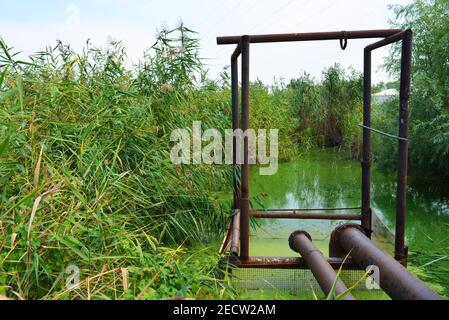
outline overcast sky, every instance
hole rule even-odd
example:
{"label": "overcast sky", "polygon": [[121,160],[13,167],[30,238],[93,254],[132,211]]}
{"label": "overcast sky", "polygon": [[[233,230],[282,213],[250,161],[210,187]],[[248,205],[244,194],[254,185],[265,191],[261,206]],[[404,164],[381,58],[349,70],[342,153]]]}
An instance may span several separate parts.
{"label": "overcast sky", "polygon": [[[133,62],[137,62],[144,50],[154,42],[157,29],[164,25],[170,27],[175,26],[181,18],[188,27],[199,32],[201,37],[201,56],[205,58],[210,70],[210,77],[215,78],[229,62],[229,58],[234,46],[216,46],[215,37],[219,35],[231,35],[292,32],[331,31],[367,29],[377,29],[390,28],[388,20],[393,18],[393,12],[387,8],[388,4],[405,4],[411,2],[406,0],[212,0],[176,0],[155,1],[132,0],[12,1],[0,0],[0,35],[9,45],[21,50],[26,54],[42,50],[48,45],[55,45],[57,38],[69,43],[78,51],[89,38],[97,46],[106,46],[108,38],[123,41],[126,46],[129,59]],[[349,40],[347,50],[341,51],[338,41],[288,43],[254,44],[251,48],[251,80],[258,78],[267,83],[272,83],[274,77],[287,80],[296,77],[305,71],[320,79],[322,69],[337,62],[346,67],[352,66],[357,70],[362,70],[363,54],[363,47],[374,40]],[[373,81],[388,80],[387,74],[377,69],[388,50],[377,50],[373,55]]]}

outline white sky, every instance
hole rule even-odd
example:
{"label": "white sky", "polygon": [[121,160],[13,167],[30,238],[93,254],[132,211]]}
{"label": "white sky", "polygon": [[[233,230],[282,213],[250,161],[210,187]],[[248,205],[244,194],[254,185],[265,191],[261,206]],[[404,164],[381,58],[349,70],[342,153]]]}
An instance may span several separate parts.
{"label": "white sky", "polygon": [[[186,26],[199,32],[201,36],[201,56],[207,59],[211,78],[215,78],[229,62],[229,57],[235,46],[216,46],[215,37],[219,35],[236,35],[247,34],[375,29],[390,28],[388,20],[393,18],[393,12],[387,8],[387,4],[406,4],[407,0],[243,0],[192,0],[188,1],[174,0],[159,1],[127,0],[98,0],[46,1],[36,2],[26,1],[16,2],[0,0],[0,35],[10,45],[28,54],[44,49],[47,44],[55,45],[57,38],[69,43],[78,51],[89,38],[96,46],[105,46],[108,38],[122,40],[126,46],[129,59],[135,63],[142,55],[143,51],[153,43],[156,29],[163,25],[172,27],[182,18]],[[323,69],[337,62],[345,67],[352,66],[357,70],[362,70],[363,54],[363,46],[376,40],[349,40],[345,52],[340,49],[338,41],[287,43],[255,44],[251,46],[251,80],[258,78],[267,83],[272,83],[274,77],[287,80],[299,76],[304,70],[319,78]],[[373,53],[373,82],[389,79],[378,68],[387,52],[386,48]]]}

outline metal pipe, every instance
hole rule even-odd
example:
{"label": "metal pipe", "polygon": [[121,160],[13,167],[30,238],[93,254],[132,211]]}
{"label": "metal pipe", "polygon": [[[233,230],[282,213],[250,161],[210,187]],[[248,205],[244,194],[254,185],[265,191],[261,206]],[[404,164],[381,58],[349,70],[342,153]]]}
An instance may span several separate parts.
{"label": "metal pipe", "polygon": [[[309,269],[308,265],[303,258],[299,257],[278,257],[266,256],[250,257],[244,261],[235,256],[231,256],[228,260],[229,263],[236,267],[241,268],[252,268],[275,269]],[[326,259],[327,263],[335,270],[339,269],[348,270],[360,270],[360,267],[352,262],[351,258],[347,258],[345,262],[342,258],[331,257]]]}
{"label": "metal pipe", "polygon": [[273,212],[277,211],[294,212],[292,213],[303,211],[330,211],[351,210],[358,210],[362,208],[360,207],[338,207],[334,208],[281,208],[261,209],[254,209],[255,211],[262,212],[268,212],[273,211]]}
{"label": "metal pipe", "polygon": [[234,51],[231,56],[231,60],[236,60],[238,58],[241,53],[241,46],[240,42],[239,42],[236,47]]}
{"label": "metal pipe", "polygon": [[[249,212],[250,208],[249,199],[249,157],[248,150],[249,146],[248,141],[248,136],[244,135],[244,146],[243,150],[244,156],[244,160],[242,166],[241,196],[240,205],[240,255],[243,260],[249,259]],[[249,46],[250,40],[248,36],[243,36],[241,39],[241,53],[242,57],[241,61],[242,65],[242,129],[244,133],[249,127],[249,51],[250,47]]]}
{"label": "metal pipe", "polygon": [[365,50],[370,51],[371,51],[389,44],[402,40],[403,34],[403,32],[401,31],[381,40],[371,44],[365,47]]}
{"label": "metal pipe", "polygon": [[[239,127],[238,104],[239,104],[238,99],[239,95],[238,90],[238,83],[239,85],[238,76],[238,64],[237,57],[231,57],[231,79],[232,101],[232,125],[233,133]],[[237,143],[237,139],[235,135],[233,137],[233,174],[234,172],[233,181],[233,193],[234,209],[239,209],[240,188],[239,181],[238,177],[240,173],[237,167],[237,149],[236,145]]]}
{"label": "metal pipe", "polygon": [[[362,163],[361,161],[362,169],[362,181],[361,192],[362,196],[361,198],[362,208],[361,212],[362,216],[362,226],[367,230],[371,230],[371,209],[370,205],[371,197],[371,131],[365,128],[363,130],[363,140]],[[363,125],[367,127],[371,127],[371,52],[365,49],[364,54],[364,88],[363,111]]]}
{"label": "metal pipe", "polygon": [[400,90],[399,125],[399,132],[398,136],[405,139],[398,140],[398,158],[397,181],[396,223],[395,232],[395,257],[398,261],[402,261],[406,265],[407,255],[407,249],[405,245],[406,206],[407,194],[407,179],[408,157],[408,115],[410,88],[411,74],[412,44],[412,30],[406,30],[403,34],[402,44],[401,63]]}
{"label": "metal pipe", "polygon": [[397,261],[377,247],[374,243],[363,234],[363,230],[357,225],[348,224],[337,227],[332,233],[331,238],[330,253],[332,256],[349,253],[355,263],[364,268],[374,265],[378,267],[379,271],[379,285],[392,299],[411,300],[438,300],[442,298],[435,293],[420,280],[414,276],[403,266]]}
{"label": "metal pipe", "polygon": [[[330,293],[335,283],[335,291],[334,295],[337,296],[347,291],[347,288],[341,280],[337,278],[337,274],[324,257],[323,255],[312,242],[311,236],[305,231],[298,230],[292,233],[289,238],[289,245],[292,250],[299,253],[303,257],[313,274],[321,288],[326,296]],[[351,293],[347,293],[343,299],[346,300],[355,300]]]}
{"label": "metal pipe", "polygon": [[331,220],[361,220],[363,216],[355,214],[332,214],[298,213],[290,213],[278,212],[274,213],[270,212],[252,212],[251,215],[255,218],[266,218],[289,219],[308,219]]}
{"label": "metal pipe", "polygon": [[[250,43],[282,42],[297,41],[333,40],[339,40],[343,38],[349,39],[372,38],[382,38],[391,36],[403,30],[398,29],[383,29],[379,30],[365,30],[343,31],[323,32],[301,33],[273,34],[251,35],[250,38]],[[217,45],[238,44],[243,36],[236,35],[238,36],[223,36],[217,37]]]}

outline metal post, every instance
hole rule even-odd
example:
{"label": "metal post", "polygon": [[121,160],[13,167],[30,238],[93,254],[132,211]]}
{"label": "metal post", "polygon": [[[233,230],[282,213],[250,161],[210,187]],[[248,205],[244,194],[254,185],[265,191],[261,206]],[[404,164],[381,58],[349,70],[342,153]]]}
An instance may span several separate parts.
{"label": "metal post", "polygon": [[[239,127],[238,106],[238,81],[238,63],[237,58],[233,55],[231,58],[231,79],[232,101],[232,128],[234,132]],[[233,197],[234,205],[234,209],[238,209],[239,207],[240,190],[239,189],[239,178],[238,180],[239,171],[236,164],[237,162],[237,156],[236,137],[234,134],[233,139],[233,191],[234,199]]]}
{"label": "metal post", "polygon": [[405,245],[406,203],[407,183],[408,153],[408,115],[410,88],[411,72],[412,38],[412,34],[411,30],[406,30],[403,34],[402,42],[401,65],[400,88],[399,126],[399,137],[405,138],[398,140],[398,159],[397,182],[396,224],[395,235],[395,258],[405,264],[407,257],[407,249]]}
{"label": "metal post", "polygon": [[[241,196],[240,203],[240,256],[242,260],[247,260],[249,256],[249,208],[250,210],[249,201],[249,156],[248,151],[249,147],[248,140],[248,136],[244,134],[244,162],[242,166]],[[249,36],[242,36],[241,41],[242,67],[242,129],[245,134],[248,129],[249,125]]]}
{"label": "metal post", "polygon": [[370,204],[371,182],[371,131],[368,129],[371,125],[371,51],[366,49],[364,51],[364,90],[363,113],[363,123],[364,127],[363,132],[363,143],[362,166],[362,188],[361,190],[362,194],[361,198],[362,206],[362,219],[361,224],[367,231],[371,229],[371,209]]}

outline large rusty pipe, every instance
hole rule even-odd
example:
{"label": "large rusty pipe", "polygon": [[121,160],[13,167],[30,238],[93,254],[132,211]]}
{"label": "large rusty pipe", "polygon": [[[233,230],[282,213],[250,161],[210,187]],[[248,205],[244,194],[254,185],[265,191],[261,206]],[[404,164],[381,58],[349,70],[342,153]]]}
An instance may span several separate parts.
{"label": "large rusty pipe", "polygon": [[435,293],[425,284],[414,276],[403,266],[397,261],[380,249],[368,238],[363,234],[363,230],[359,225],[349,224],[340,226],[334,230],[331,236],[330,247],[330,255],[334,257],[343,255],[349,253],[353,261],[361,267],[366,268],[373,265],[378,267],[379,271],[379,285],[392,299],[407,300],[437,300],[441,299],[439,295]]}
{"label": "large rusty pipe", "polygon": [[[335,281],[335,296],[339,295],[347,290],[347,288],[341,280],[337,278],[337,275],[335,271],[330,265],[323,255],[312,242],[310,235],[304,231],[299,230],[292,233],[289,238],[289,244],[291,249],[299,253],[303,257],[326,296],[330,293]],[[346,300],[354,300],[354,297],[348,292],[343,299]]]}

